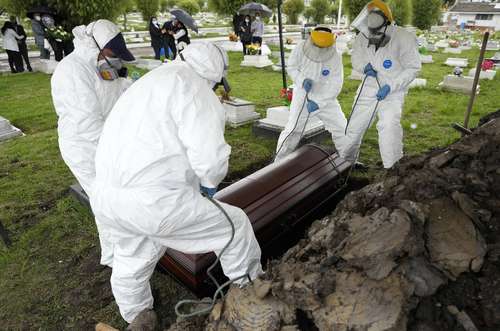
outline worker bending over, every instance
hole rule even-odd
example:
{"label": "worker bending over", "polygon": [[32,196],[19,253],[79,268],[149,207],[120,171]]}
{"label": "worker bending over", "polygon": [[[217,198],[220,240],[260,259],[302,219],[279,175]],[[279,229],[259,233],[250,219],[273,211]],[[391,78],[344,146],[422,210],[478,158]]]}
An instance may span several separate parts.
{"label": "worker bending over", "polygon": [[298,44],[292,52],[287,67],[287,71],[295,84],[290,110],[290,115],[287,123],[278,140],[276,156],[275,160],[279,161],[294,151],[299,143],[306,126],[308,117],[318,116],[332,136],[333,141],[339,153],[344,149],[346,120],[337,98],[342,88],[343,82],[343,67],[341,55],[337,52],[335,44],[335,36],[329,28],[321,26],[314,29],[308,39]]}
{"label": "worker bending over", "polygon": [[[75,50],[59,63],[51,79],[51,87],[53,102],[58,117],[58,131],[60,151],[63,159],[86,193],[90,194],[91,188],[95,179],[95,154],[97,146],[106,118],[117,100],[132,82],[125,79],[127,71],[121,62],[136,60],[126,47],[125,41],[118,27],[110,21],[101,19],[86,26],[79,26],[73,29]],[[101,239],[101,263],[105,265],[111,265],[112,246]]]}
{"label": "worker bending over", "polygon": [[350,119],[346,130],[347,146],[340,154],[346,159],[353,161],[357,159],[362,139],[376,112],[379,119],[377,125],[379,136],[379,146],[384,168],[391,168],[403,155],[403,130],[400,122],[404,100],[410,83],[415,79],[421,67],[421,63],[416,36],[402,28],[395,26],[394,21],[390,8],[380,0],[374,0],[368,3],[351,25],[359,31],[354,43],[351,57],[353,70],[364,73],[365,77],[357,92]]}
{"label": "worker bending over", "polygon": [[[91,204],[97,220],[100,234],[114,244],[111,283],[113,293],[123,318],[135,328],[143,327],[137,321],[154,325],[153,301],[149,281],[158,261],[164,254],[167,247],[189,254],[214,252],[218,255],[232,235],[231,227],[223,213],[199,191],[213,197],[218,185],[226,175],[231,148],[224,140],[225,110],[213,90],[224,77],[228,63],[227,53],[213,44],[200,42],[187,46],[176,61],[153,70],[139,80],[120,98],[106,122],[96,154],[96,178],[91,197]],[[261,274],[261,251],[248,218],[241,209],[219,202],[235,224],[235,238],[220,259],[224,274],[231,279],[248,274],[252,280]]]}

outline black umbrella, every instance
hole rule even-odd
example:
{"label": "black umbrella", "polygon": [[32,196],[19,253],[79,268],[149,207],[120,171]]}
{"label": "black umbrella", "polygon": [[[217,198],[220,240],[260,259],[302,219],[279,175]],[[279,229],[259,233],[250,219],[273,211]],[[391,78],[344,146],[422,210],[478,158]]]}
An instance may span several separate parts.
{"label": "black umbrella", "polygon": [[169,12],[177,19],[181,22],[187,27],[198,33],[198,28],[196,23],[194,19],[185,11],[181,9],[174,9]]}
{"label": "black umbrella", "polygon": [[56,16],[56,15],[55,11],[48,7],[43,5],[39,6],[36,6],[27,11],[27,17],[31,19],[33,19],[34,14],[48,14],[54,16],[52,17]]}
{"label": "black umbrella", "polygon": [[244,15],[256,16],[255,15],[256,13],[260,13],[262,17],[263,16],[271,17],[272,16],[272,12],[266,5],[259,3],[251,2],[244,5],[238,10],[239,14]]}
{"label": "black umbrella", "polygon": [[282,77],[283,87],[285,90],[287,87],[287,83],[285,67],[285,57],[284,53],[283,36],[283,25],[282,21],[281,8],[283,3],[282,0],[277,0],[278,21],[279,29],[280,54],[281,60]]}

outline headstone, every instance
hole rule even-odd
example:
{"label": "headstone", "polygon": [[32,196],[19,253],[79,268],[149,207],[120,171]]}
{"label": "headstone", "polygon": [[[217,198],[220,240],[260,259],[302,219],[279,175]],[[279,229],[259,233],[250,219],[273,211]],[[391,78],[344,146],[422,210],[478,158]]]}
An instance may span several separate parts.
{"label": "headstone", "polygon": [[[279,106],[277,107],[268,108],[266,112],[266,118],[256,121],[253,128],[253,132],[258,136],[273,137],[277,138],[286,125],[287,124],[290,112],[288,107],[284,106]],[[303,139],[313,139],[314,137],[325,136],[326,131],[322,122],[315,116],[310,116],[303,134]]]}
{"label": "headstone", "polygon": [[152,70],[160,66],[163,63],[159,60],[151,59],[146,59],[138,58],[137,61],[136,66],[142,69],[148,70]]}
{"label": "headstone", "polygon": [[447,47],[444,49],[444,53],[459,54],[461,54],[462,50],[459,48]]}
{"label": "headstone", "polygon": [[287,44],[283,46],[285,47],[284,48],[291,51],[292,50],[297,46],[294,44]]}
{"label": "headstone", "polygon": [[[472,77],[461,77],[454,75],[448,75],[444,77],[444,80],[439,85],[442,89],[454,92],[457,92],[467,94],[471,94],[472,90],[474,78]],[[479,92],[480,86],[478,84],[477,89],[477,95]]]}
{"label": "headstone", "polygon": [[426,87],[427,81],[426,79],[420,78],[416,78],[410,83],[409,87],[410,89],[413,88],[421,88]]}
{"label": "headstone", "polygon": [[349,75],[349,79],[354,80],[363,80],[364,75],[358,72],[353,69],[350,76]]}
{"label": "headstone", "polygon": [[232,98],[229,100],[224,100],[223,104],[226,111],[226,122],[232,127],[236,127],[252,122],[261,116],[255,111],[255,106],[253,103],[240,99],[236,98]]}
{"label": "headstone", "polygon": [[246,66],[251,67],[262,68],[273,65],[273,62],[269,59],[267,55],[245,55],[244,58],[245,59],[241,62],[241,66]]}
{"label": "headstone", "polygon": [[433,60],[432,55],[428,55],[420,54],[421,63],[426,64],[433,63]]}
{"label": "headstone", "polygon": [[35,65],[34,66],[35,71],[43,72],[44,73],[49,74],[53,74],[58,64],[58,62],[54,60],[52,60],[40,59],[39,63]]}
{"label": "headstone", "polygon": [[429,43],[427,46],[427,50],[431,52],[433,52],[437,51],[437,48],[435,44]]}
{"label": "headstone", "polygon": [[131,38],[128,40],[132,43],[140,43],[144,42],[144,39],[141,37],[133,37],[135,38]]}
{"label": "headstone", "polygon": [[448,58],[445,63],[445,65],[452,67],[467,67],[468,65],[468,59],[466,58]]}
{"label": "headstone", "polygon": [[439,40],[435,45],[436,47],[441,48],[448,48],[449,46],[449,44],[447,40]]}
{"label": "headstone", "polygon": [[496,51],[500,50],[500,42],[492,40],[490,42],[489,40],[486,46],[486,50],[491,51]]}
{"label": "headstone", "polygon": [[2,141],[15,137],[19,136],[23,134],[22,131],[15,127],[11,125],[9,121],[6,119],[0,116],[0,141]]}
{"label": "headstone", "polygon": [[228,52],[243,52],[243,46],[240,42],[224,41],[216,44]]}
{"label": "headstone", "polygon": [[[484,79],[493,80],[496,74],[496,71],[494,70],[481,70],[479,79]],[[475,77],[476,69],[474,68],[469,71],[468,76],[473,77]]]}

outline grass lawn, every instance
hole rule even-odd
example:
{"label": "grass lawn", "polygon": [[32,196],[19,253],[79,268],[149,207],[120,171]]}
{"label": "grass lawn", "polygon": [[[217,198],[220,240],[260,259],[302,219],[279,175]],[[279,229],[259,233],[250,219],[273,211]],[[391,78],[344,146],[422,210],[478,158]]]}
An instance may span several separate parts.
{"label": "grass lawn", "polygon": [[[50,97],[50,77],[41,73],[0,76],[0,114],[25,132],[26,136],[0,144],[0,220],[9,233],[12,243],[8,248],[0,241],[0,329],[13,330],[29,329],[52,330],[75,329],[82,330],[91,329],[97,321],[105,321],[124,328],[111,294],[109,283],[110,270],[99,266],[99,246],[93,219],[90,212],[68,197],[68,187],[74,180],[60,157],[57,143],[56,120]],[[415,154],[431,148],[446,145],[459,136],[449,125],[455,121],[462,122],[469,96],[437,90],[437,84],[453,69],[442,64],[447,57],[458,57],[454,55],[432,53],[435,63],[424,65],[421,77],[428,79],[428,87],[411,91],[406,99],[403,120],[406,154]],[[266,107],[280,105],[281,74],[270,69],[240,68],[241,55],[232,52],[229,78],[233,89],[233,95],[255,102],[258,111],[264,116]],[[235,129],[227,128],[226,137],[233,149],[230,164],[230,178],[237,178],[242,174],[259,167],[272,158],[275,141],[253,137],[250,125]],[[190,294],[164,274],[154,273],[153,290],[164,327],[172,322],[173,303]],[[499,108],[500,80],[499,76],[493,81],[481,80],[481,92],[477,98],[471,122],[474,126],[480,117]],[[380,165],[375,127],[368,132],[361,154],[361,160],[377,169]],[[355,91],[360,82],[347,79],[339,99],[345,112],[349,114]],[[474,66],[478,53],[477,49],[462,53],[461,57],[467,57]],[[349,56],[344,56],[345,76],[350,76]],[[412,123],[418,124],[416,129],[409,129]]]}

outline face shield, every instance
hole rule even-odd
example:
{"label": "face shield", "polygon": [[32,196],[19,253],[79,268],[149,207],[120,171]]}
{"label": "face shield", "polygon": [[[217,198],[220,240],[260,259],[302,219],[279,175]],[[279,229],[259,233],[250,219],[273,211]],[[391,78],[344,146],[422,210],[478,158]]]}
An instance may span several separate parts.
{"label": "face shield", "polygon": [[[351,27],[356,29],[361,32],[364,36],[368,38],[370,31],[372,26],[372,32],[376,27],[376,30],[380,30],[383,27],[393,23],[394,21],[390,8],[383,1],[379,0],[373,0],[367,4],[351,24]],[[383,18],[384,22],[381,22]]]}

